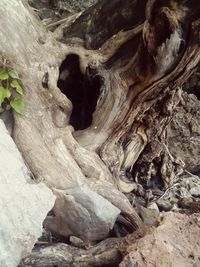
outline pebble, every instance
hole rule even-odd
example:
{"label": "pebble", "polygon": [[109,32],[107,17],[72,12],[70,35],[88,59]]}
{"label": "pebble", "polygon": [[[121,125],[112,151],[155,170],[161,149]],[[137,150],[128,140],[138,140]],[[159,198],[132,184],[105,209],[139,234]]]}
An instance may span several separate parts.
{"label": "pebble", "polygon": [[184,208],[189,208],[193,202],[193,200],[190,196],[190,198],[183,198],[179,199],[178,204],[179,207]]}
{"label": "pebble", "polygon": [[156,209],[151,209],[140,206],[138,208],[137,206],[137,211],[146,226],[157,226],[157,225],[159,221],[159,213],[160,215],[159,211],[155,210]]}
{"label": "pebble", "polygon": [[84,247],[84,243],[83,240],[75,236],[70,236],[69,242],[70,240],[71,244],[77,247],[81,247],[80,248]]}
{"label": "pebble", "polygon": [[199,185],[190,189],[190,194],[195,197],[200,197],[200,186]]}
{"label": "pebble", "polygon": [[148,204],[147,208],[149,209],[156,210],[158,213],[159,211],[159,209],[156,203],[154,202],[152,202]]}
{"label": "pebble", "polygon": [[172,209],[172,205],[170,201],[169,200],[165,200],[161,199],[157,201],[157,204],[160,210],[163,211],[170,211]]}

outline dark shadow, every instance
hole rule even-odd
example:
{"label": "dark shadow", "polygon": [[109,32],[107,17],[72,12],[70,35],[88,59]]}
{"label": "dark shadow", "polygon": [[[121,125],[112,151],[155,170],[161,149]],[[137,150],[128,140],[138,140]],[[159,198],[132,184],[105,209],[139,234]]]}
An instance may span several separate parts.
{"label": "dark shadow", "polygon": [[200,99],[200,64],[198,64],[197,69],[195,71],[189,78],[183,86],[182,89],[189,94],[192,94],[196,96],[199,101]]}
{"label": "dark shadow", "polygon": [[196,99],[200,100],[200,87],[197,83],[196,85],[194,85],[186,89],[184,87],[183,90],[185,91],[189,94],[193,94],[198,98]]}
{"label": "dark shadow", "polygon": [[102,78],[96,74],[94,70],[87,68],[85,76],[81,73],[79,61],[79,56],[75,54],[69,54],[63,62],[60,67],[60,73],[58,81],[58,86],[63,93],[70,99],[73,105],[72,113],[70,119],[70,124],[77,130],[82,130],[89,127],[92,122],[92,115],[95,110],[98,99],[100,93],[100,89],[103,82]]}

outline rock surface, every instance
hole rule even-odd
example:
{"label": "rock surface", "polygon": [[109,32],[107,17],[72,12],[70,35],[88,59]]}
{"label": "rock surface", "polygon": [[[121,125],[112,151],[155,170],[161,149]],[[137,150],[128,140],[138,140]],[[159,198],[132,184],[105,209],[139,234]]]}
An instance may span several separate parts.
{"label": "rock surface", "polygon": [[128,249],[128,254],[120,265],[120,267],[134,266],[147,267],[159,266],[172,267],[194,267],[200,266],[200,242],[198,237],[200,236],[200,214],[193,214],[189,216],[185,214],[175,213],[170,212],[165,214],[162,222],[160,226],[153,231],[137,241],[132,245]]}
{"label": "rock surface", "polygon": [[162,211],[167,211],[172,210],[176,211],[182,209],[190,209],[194,207],[198,207],[198,204],[200,200],[200,177],[196,175],[188,175],[190,174],[183,176],[179,177],[177,181],[172,187],[168,189],[167,193],[163,194],[163,196],[159,199],[156,202],[161,212]]}
{"label": "rock surface", "polygon": [[172,121],[167,128],[168,147],[173,156],[182,160],[186,164],[185,168],[191,172],[196,172],[200,171],[200,123],[199,125],[200,117],[200,102],[195,95],[185,93],[183,96],[185,102],[184,106],[177,107],[177,112]]}
{"label": "rock surface", "polygon": [[55,197],[51,191],[43,184],[36,184],[31,180],[30,175],[16,146],[5,127],[4,123],[0,119],[0,201],[0,266],[5,267],[16,267],[24,256],[31,251],[35,243],[42,232],[42,224],[48,212],[52,207],[55,201]]}
{"label": "rock surface", "polygon": [[84,10],[88,8],[94,4],[98,2],[98,0],[86,0],[88,1],[82,0],[59,0],[60,4],[65,5],[67,5],[76,12],[84,11]]}
{"label": "rock surface", "polygon": [[98,0],[59,0],[49,1],[51,0],[29,0],[29,4],[39,9],[44,8],[58,8],[62,10],[68,9],[69,10],[74,12],[78,12],[83,11],[88,8],[94,4],[98,2]]}
{"label": "rock surface", "polygon": [[86,186],[77,187],[63,191],[59,190],[53,190],[57,197],[53,211],[55,216],[48,216],[45,222],[45,227],[51,231],[66,237],[68,237],[71,235],[75,235],[87,241],[94,241],[103,239],[107,237],[110,231],[113,227],[118,215],[120,214],[120,210],[112,204],[107,200],[95,192],[90,189]]}
{"label": "rock surface", "polygon": [[137,211],[146,226],[157,226],[157,225],[159,221],[159,211],[155,209],[147,208],[140,206],[138,206]]}

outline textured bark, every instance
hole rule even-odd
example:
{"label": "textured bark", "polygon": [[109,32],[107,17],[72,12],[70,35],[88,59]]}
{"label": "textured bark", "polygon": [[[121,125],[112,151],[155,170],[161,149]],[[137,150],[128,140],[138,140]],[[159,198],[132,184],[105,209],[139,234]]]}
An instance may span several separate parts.
{"label": "textured bark", "polygon": [[[143,223],[126,197],[121,193],[133,191],[134,184],[126,178],[130,173],[133,180],[135,176],[147,185],[156,175],[160,177],[166,189],[173,181],[173,177],[183,168],[182,163],[171,157],[165,144],[165,134],[166,128],[174,115],[174,110],[176,106],[183,104],[181,87],[194,71],[200,61],[199,34],[200,23],[198,19],[199,3],[195,10],[195,14],[192,0],[187,8],[178,1],[164,1],[160,4],[154,0],[145,1],[115,0],[111,1],[101,0],[96,4],[87,9],[81,14],[76,14],[70,17],[52,33],[45,30],[24,0],[2,0],[0,4],[0,18],[2,25],[0,47],[0,61],[18,71],[25,91],[25,112],[23,116],[14,114],[14,122],[13,137],[24,158],[37,181],[44,181],[49,187],[62,190],[86,184],[93,190],[119,208],[131,224],[133,229],[143,228]],[[62,77],[59,68],[68,56],[74,54],[78,56],[79,78],[91,85],[98,76],[100,83],[100,92],[95,110],[92,116],[92,124],[86,129],[75,131],[71,125],[71,115],[74,111],[73,103],[66,97],[68,88],[60,90],[57,85]],[[70,71],[70,66],[66,66],[64,70]],[[55,209],[63,207],[61,202]],[[73,76],[74,84],[77,76]],[[87,114],[83,109],[81,114]]]}
{"label": "textured bark", "polygon": [[123,256],[126,252],[128,246],[132,244],[145,235],[146,231],[143,229],[139,229],[132,234],[127,236],[123,238],[109,238],[92,247],[86,249],[82,249],[60,243],[54,244],[37,244],[31,254],[22,260],[20,267],[30,266],[41,267],[50,267],[55,265],[59,267],[70,266],[81,266],[85,267],[106,266],[118,266]]}
{"label": "textured bark", "polygon": [[116,245],[118,240],[116,239],[111,239],[101,243],[97,246],[86,250],[73,247],[66,244],[62,244],[42,245],[38,246],[32,254],[24,259],[21,263],[20,267],[27,266],[32,266],[43,267],[60,266],[58,267],[65,266],[83,266],[88,267],[108,265],[109,266],[118,266],[115,264],[119,264],[121,260],[121,255],[119,250],[118,250]]}

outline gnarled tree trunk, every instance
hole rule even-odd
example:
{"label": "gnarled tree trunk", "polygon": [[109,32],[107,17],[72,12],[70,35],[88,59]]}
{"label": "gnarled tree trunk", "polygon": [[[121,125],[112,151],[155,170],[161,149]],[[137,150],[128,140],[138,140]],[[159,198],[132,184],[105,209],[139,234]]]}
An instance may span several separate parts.
{"label": "gnarled tree trunk", "polygon": [[[72,231],[67,229],[70,218],[65,213],[69,206],[62,205],[65,200],[70,206],[71,200],[65,196],[68,189],[85,185],[91,190],[102,196],[119,209],[126,222],[132,225],[132,230],[143,229],[143,223],[123,193],[131,192],[136,186],[134,179],[142,181],[147,187],[153,177],[159,176],[165,188],[171,185],[173,178],[182,168],[182,162],[173,158],[168,151],[166,141],[166,128],[174,114],[174,110],[177,105],[184,105],[181,87],[194,71],[200,61],[199,34],[200,22],[198,18],[199,7],[193,7],[193,1],[188,1],[188,5],[183,6],[181,1],[145,1],[115,0],[111,1],[101,0],[82,13],[77,13],[70,17],[53,32],[47,31],[24,0],[1,0],[0,7],[1,32],[0,51],[1,64],[14,69],[19,73],[25,92],[25,115],[14,114],[13,137],[36,181],[43,181],[56,193],[57,201],[54,210],[54,216],[49,216],[45,222],[46,227],[55,232],[67,236],[71,234],[76,235],[76,229]],[[103,264],[112,263],[113,259],[102,254],[102,247],[99,260]],[[45,266],[45,255],[40,265],[35,256],[30,256],[30,261],[35,261],[35,266]],[[80,266],[95,266],[99,264],[91,260],[88,255],[88,261]],[[99,239],[95,236],[91,237],[84,233],[81,237],[92,241]],[[112,255],[118,259],[112,244],[110,247]],[[51,262],[59,262],[59,252]],[[99,254],[98,249],[93,249],[95,255]],[[28,266],[29,258],[25,262]],[[63,264],[70,263],[66,260]],[[50,247],[48,253],[52,253]]]}

